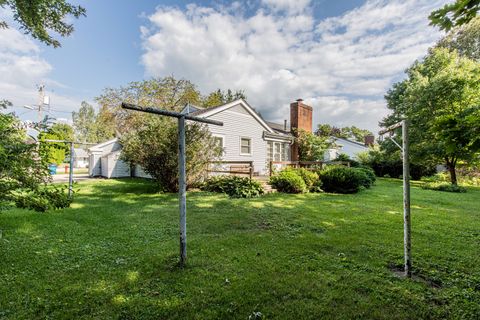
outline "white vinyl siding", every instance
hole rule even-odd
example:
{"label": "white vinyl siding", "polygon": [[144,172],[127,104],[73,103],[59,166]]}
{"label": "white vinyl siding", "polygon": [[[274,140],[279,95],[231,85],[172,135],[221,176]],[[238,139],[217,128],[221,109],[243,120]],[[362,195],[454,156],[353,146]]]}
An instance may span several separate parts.
{"label": "white vinyl siding", "polygon": [[[267,152],[266,143],[263,137],[263,133],[266,129],[244,108],[240,104],[208,117],[210,119],[223,122],[223,126],[207,125],[213,136],[224,136],[224,154],[221,160],[228,161],[253,161],[254,165],[254,172],[262,175],[267,173]],[[250,138],[250,154],[246,155],[241,155],[241,142],[240,138]]]}

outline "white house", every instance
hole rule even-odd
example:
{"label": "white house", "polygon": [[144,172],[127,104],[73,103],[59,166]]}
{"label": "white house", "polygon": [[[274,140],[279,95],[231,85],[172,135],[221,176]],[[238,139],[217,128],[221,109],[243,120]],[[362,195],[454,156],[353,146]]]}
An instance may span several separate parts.
{"label": "white house", "polygon": [[[224,126],[206,125],[217,142],[223,149],[222,161],[248,161],[253,162],[253,175],[268,175],[270,161],[298,161],[298,147],[292,133],[299,129],[312,132],[312,107],[304,104],[301,98],[290,104],[290,126],[287,128],[287,121],[281,124],[266,121],[242,98],[226,104],[209,108],[203,108],[191,106],[185,107],[181,112],[185,114],[221,121]],[[121,147],[118,140],[114,139],[89,148],[90,162],[90,176],[114,177],[133,176],[150,177],[140,167],[130,168],[128,164],[119,159]],[[342,153],[356,152],[355,148],[363,150],[360,144],[346,140],[347,141],[336,141]]]}
{"label": "white house", "polygon": [[86,150],[81,148],[74,148],[74,156],[73,161],[74,159],[73,167],[76,168],[87,168],[88,166],[89,161],[88,158],[88,154]]}
{"label": "white house", "polygon": [[325,156],[325,161],[331,161],[336,159],[340,154],[344,154],[348,155],[350,159],[357,159],[357,155],[362,152],[369,151],[369,144],[366,136],[366,143],[362,143],[343,138],[333,137],[332,135],[331,140],[334,146],[326,151]]}

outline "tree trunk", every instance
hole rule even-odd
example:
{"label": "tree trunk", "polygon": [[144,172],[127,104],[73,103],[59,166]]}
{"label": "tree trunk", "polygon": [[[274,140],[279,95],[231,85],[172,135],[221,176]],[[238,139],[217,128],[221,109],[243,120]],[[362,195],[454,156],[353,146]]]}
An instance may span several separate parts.
{"label": "tree trunk", "polygon": [[456,160],[449,161],[447,158],[447,162],[446,162],[448,170],[450,174],[450,177],[452,185],[457,185],[457,178],[455,166],[456,162]]}

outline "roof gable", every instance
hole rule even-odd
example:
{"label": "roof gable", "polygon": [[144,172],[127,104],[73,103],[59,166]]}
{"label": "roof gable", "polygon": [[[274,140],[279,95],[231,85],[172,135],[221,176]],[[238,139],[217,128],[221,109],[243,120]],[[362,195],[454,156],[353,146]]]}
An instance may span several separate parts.
{"label": "roof gable", "polygon": [[223,105],[202,110],[193,113],[193,115],[206,118],[218,113],[222,112],[238,105],[240,105],[256,120],[270,133],[274,133],[274,131],[255,111],[247,102],[242,99],[238,99]]}

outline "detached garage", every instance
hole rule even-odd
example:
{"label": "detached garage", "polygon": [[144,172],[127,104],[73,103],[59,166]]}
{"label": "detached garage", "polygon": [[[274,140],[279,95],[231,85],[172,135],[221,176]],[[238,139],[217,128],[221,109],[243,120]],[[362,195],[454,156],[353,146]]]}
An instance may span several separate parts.
{"label": "detached garage", "polygon": [[117,139],[113,139],[89,148],[89,175],[93,177],[100,176],[107,178],[111,178],[130,177],[131,175],[129,164],[120,159],[121,150],[121,146]]}

